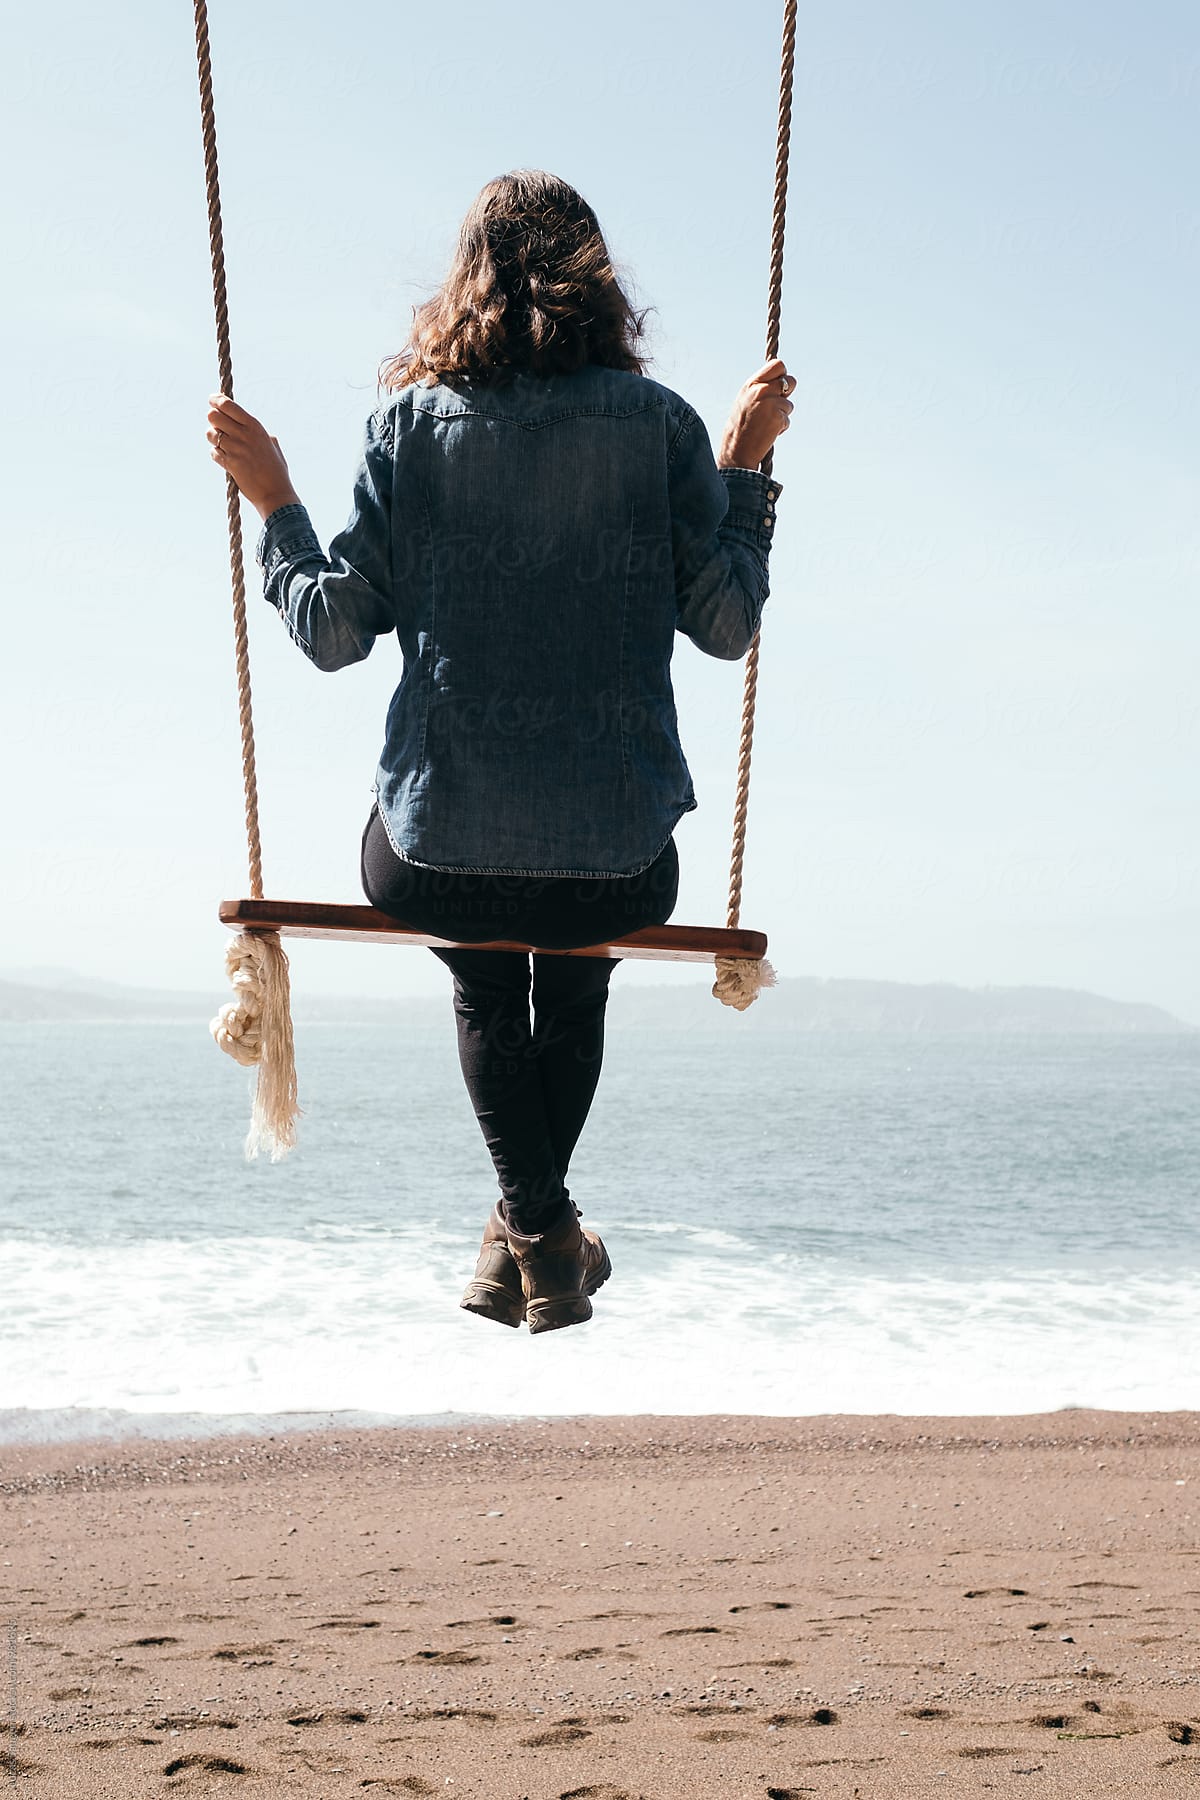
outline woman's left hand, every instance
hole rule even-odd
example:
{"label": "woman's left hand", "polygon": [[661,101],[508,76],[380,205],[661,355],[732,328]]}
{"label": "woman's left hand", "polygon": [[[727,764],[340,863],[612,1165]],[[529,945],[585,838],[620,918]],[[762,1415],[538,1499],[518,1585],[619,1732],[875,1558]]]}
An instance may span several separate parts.
{"label": "woman's left hand", "polygon": [[230,397],[219,394],[210,397],[208,440],[212,446],[212,458],[232,477],[243,496],[254,506],[264,520],[281,506],[300,502],[291,483],[287,465],[277,439],[269,435],[262,424]]}

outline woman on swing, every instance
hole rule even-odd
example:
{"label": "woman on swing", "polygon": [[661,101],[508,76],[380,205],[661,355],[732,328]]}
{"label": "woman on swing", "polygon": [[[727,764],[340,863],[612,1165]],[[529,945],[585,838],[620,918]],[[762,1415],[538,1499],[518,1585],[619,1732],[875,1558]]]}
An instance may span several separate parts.
{"label": "woman on swing", "polygon": [[[231,398],[214,396],[208,417],[213,456],[265,521],[257,550],[266,596],[316,667],[332,671],[367,657],[377,636],[398,635],[404,674],[389,706],[372,810],[362,838],[362,882],[369,902],[413,929],[468,945],[503,938],[561,950],[596,944],[669,919],[678,895],[674,826],[696,803],[678,732],[669,668],[676,630],[717,658],[740,659],[753,639],[768,590],[768,560],[778,486],[757,468],[792,413],[792,380],[778,359],[760,369],[738,392],[715,460],[703,421],[680,396],[644,376],[638,345],[643,323],[620,288],[595,214],[574,188],[542,171],[517,171],[487,183],[467,214],[446,282],[415,314],[408,346],[380,371],[391,397],[370,416],[348,524],[324,555],[275,438]],[[435,948],[452,972],[461,1068],[501,1189],[462,1306],[494,1321],[542,1332],[585,1321],[611,1263],[598,1235],[582,1228],[565,1179],[599,1079],[611,959]]]}

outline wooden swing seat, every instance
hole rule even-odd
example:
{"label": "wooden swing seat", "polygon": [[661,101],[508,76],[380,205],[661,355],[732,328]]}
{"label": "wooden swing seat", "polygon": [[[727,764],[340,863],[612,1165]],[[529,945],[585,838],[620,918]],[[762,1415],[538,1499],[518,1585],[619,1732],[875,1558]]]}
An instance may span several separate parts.
{"label": "wooden swing seat", "polygon": [[761,961],[767,952],[766,934],[751,930],[697,927],[672,924],[643,928],[625,937],[577,949],[543,951],[538,946],[504,940],[463,944],[406,928],[384,913],[367,905],[313,903],[256,899],[222,900],[218,911],[221,922],[233,931],[273,931],[283,936],[356,942],[528,952],[544,954],[709,963],[720,957],[740,961]]}

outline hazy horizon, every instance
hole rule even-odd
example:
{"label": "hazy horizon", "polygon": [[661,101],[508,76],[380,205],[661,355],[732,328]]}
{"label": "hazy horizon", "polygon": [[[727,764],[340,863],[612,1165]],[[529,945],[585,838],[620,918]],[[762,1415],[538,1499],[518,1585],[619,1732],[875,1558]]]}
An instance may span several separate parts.
{"label": "hazy horizon", "polygon": [[[1146,1002],[1119,1000],[1092,991],[1051,986],[965,986],[938,982],[912,984],[858,977],[830,977],[797,972],[779,977],[750,1014],[751,1025],[810,1026],[817,1029],[905,1030],[912,1026],[930,1030],[1111,1031],[1194,1034],[1200,1024]],[[83,1020],[114,1023],[173,1018],[165,1005],[194,1005],[199,1013],[224,997],[216,976],[202,989],[129,986],[61,967],[0,968],[0,1023]],[[733,1017],[710,995],[711,973],[696,964],[690,984],[654,980],[651,964],[642,981],[627,988],[624,976],[639,965],[627,963],[613,990],[617,1017],[623,1010],[636,1021],[692,1028],[702,1021],[717,1026]],[[293,989],[293,1011],[298,1019],[336,1022],[336,1007],[353,1007],[366,1023],[400,1022],[414,1003],[425,1013],[438,1010],[440,996],[425,993],[385,997],[364,992],[316,993],[302,985]],[[95,1003],[110,1002],[114,1011],[36,1010],[38,998],[61,999],[74,995]],[[20,1011],[20,995],[32,996],[33,1010]],[[139,1003],[152,1009],[139,1014]]]}
{"label": "hazy horizon", "polygon": [[[1194,193],[1200,16],[1182,4],[1013,6],[1000,15],[919,0],[902,16],[871,1],[800,18],[782,346],[800,386],[774,471],[783,484],[765,636],[743,920],[768,932],[777,969],[879,981],[1078,988],[1200,1019],[1200,854],[1194,848],[1197,751],[1195,445],[1200,382],[1192,314],[1200,242]],[[192,25],[188,10],[131,0],[119,29],[77,0],[10,25],[5,110],[22,171],[2,202],[14,267],[0,304],[10,363],[2,488],[24,596],[11,610],[0,696],[10,770],[0,925],[30,964],[64,964],[131,986],[206,987],[220,981],[227,938],[215,907],[246,886],[222,481],[202,436],[215,365]],[[615,3],[600,35],[586,16],[526,0],[519,30],[500,32],[482,3],[458,9],[453,64],[423,73],[394,11],[367,0],[354,22],[308,0],[210,4],[237,396],[278,435],[324,542],[343,524],[378,361],[403,343],[410,309],[442,275],[459,219],[483,180],[505,167],[550,166],[594,204],[635,300],[651,307],[652,374],[687,395],[717,434],[735,389],[762,359],[780,13],[774,0],[727,8]],[[394,643],[333,678],[311,669],[262,602],[247,510],[248,583],[267,893],[358,901],[358,849],[388,699],[401,670]],[[681,644],[675,666],[683,736],[702,806],[680,828],[682,922],[722,920],[741,675]],[[292,949],[296,986],[312,993],[439,993],[446,978],[432,957],[310,943]],[[700,981],[704,972],[642,964],[624,982]]]}

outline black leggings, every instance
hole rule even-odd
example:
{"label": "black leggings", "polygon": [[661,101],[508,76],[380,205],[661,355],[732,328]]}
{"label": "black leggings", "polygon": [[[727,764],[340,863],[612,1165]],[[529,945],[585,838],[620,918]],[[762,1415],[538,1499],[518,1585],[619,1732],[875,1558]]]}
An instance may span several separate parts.
{"label": "black leggings", "polygon": [[[503,1217],[519,1231],[542,1230],[564,1206],[568,1165],[589,1111],[601,1070],[607,992],[616,959],[437,948],[433,951],[453,972],[459,1055],[464,1079],[499,1179]],[[666,923],[676,904],[679,868],[673,840],[641,876],[594,878],[463,875],[419,868],[396,857],[375,807],[362,837],[362,882],[369,902],[415,930],[467,942],[503,938],[563,949],[611,940],[646,925]]]}

